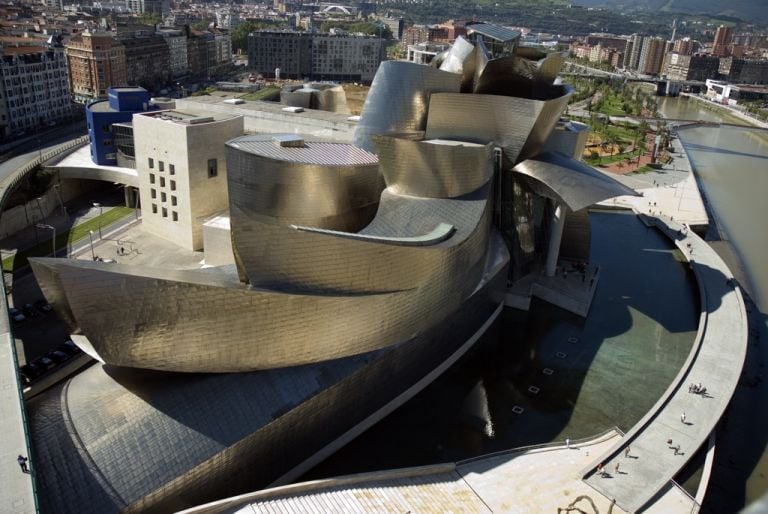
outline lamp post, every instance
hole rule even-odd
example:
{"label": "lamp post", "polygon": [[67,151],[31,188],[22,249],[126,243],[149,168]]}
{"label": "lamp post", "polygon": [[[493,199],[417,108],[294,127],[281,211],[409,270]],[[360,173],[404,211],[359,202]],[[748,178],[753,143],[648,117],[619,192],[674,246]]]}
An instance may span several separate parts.
{"label": "lamp post", "polygon": [[56,257],[56,230],[54,226],[47,224],[42,223],[38,223],[35,227],[43,229],[48,229],[52,230],[53,234],[52,245],[52,253],[53,257]]}
{"label": "lamp post", "polygon": [[91,249],[92,256],[92,260],[95,261],[96,259],[93,245],[93,241],[92,237],[94,233],[91,229],[89,232],[90,249]]}
{"label": "lamp post", "polygon": [[101,217],[103,213],[103,208],[101,204],[97,202],[94,202],[92,207],[99,208],[99,220],[98,227],[99,235],[99,239],[102,239],[101,221]]}

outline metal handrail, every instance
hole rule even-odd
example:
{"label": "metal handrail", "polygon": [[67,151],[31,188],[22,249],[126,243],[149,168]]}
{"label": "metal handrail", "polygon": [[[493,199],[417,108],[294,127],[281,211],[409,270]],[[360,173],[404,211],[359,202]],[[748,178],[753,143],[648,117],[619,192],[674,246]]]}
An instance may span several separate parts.
{"label": "metal handrail", "polygon": [[[456,466],[463,465],[494,457],[540,449],[560,447],[565,445],[567,442],[558,440],[549,442],[503,450],[459,461],[457,461]],[[570,440],[570,444],[575,445],[585,443],[599,439],[613,432],[618,432],[619,435],[623,436],[624,432],[616,426],[614,426],[595,435],[583,438],[575,439]]]}

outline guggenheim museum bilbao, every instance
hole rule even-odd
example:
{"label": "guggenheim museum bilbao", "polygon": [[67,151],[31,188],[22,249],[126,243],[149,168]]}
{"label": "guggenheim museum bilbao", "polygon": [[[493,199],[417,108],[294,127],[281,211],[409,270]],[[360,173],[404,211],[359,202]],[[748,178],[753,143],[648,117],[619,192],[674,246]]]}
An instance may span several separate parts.
{"label": "guggenheim museum bilbao", "polygon": [[519,33],[480,23],[429,65],[392,61],[380,64],[351,143],[293,134],[243,134],[243,117],[236,114],[202,117],[171,109],[135,113],[130,126],[144,229],[189,249],[204,249],[207,267],[195,269],[44,258],[31,263],[44,294],[86,351],[100,362],[29,402],[28,407],[41,512],[169,512],[260,488],[292,481],[418,392],[469,349],[501,313],[507,288],[529,274],[552,275],[561,252],[578,254],[589,231],[577,222],[571,231],[564,215],[575,221],[592,203],[633,192],[573,158],[583,151],[584,128],[559,122],[572,90],[555,82],[563,58],[518,47]]}

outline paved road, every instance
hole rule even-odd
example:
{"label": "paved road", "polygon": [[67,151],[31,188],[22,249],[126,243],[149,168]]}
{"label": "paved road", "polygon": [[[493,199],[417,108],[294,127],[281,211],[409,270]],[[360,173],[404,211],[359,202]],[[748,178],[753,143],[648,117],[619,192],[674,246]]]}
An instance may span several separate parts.
{"label": "paved road", "polygon": [[[618,443],[591,463],[584,471],[584,481],[608,498],[615,498],[617,505],[627,512],[636,512],[667,486],[669,482],[708,439],[724,412],[736,388],[746,354],[748,335],[746,311],[741,292],[733,281],[733,275],[724,262],[708,244],[691,231],[684,231],[682,226],[666,218],[652,218],[640,216],[670,237],[689,261],[697,280],[702,301],[699,331],[688,359],[668,390],[646,416]],[[706,388],[707,394],[696,394],[689,391],[690,384],[700,384]],[[598,464],[603,464],[608,472],[604,477],[595,471]],[[631,446],[629,459],[623,452]],[[632,388],[641,385],[627,384]]]}

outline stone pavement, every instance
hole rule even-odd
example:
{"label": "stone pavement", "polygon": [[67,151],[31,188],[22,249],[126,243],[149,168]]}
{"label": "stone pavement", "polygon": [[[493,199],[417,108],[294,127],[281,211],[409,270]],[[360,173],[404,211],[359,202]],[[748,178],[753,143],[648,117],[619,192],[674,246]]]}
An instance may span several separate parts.
{"label": "stone pavement", "polygon": [[[615,498],[618,505],[628,512],[636,512],[647,504],[657,492],[662,490],[701,446],[705,444],[723,414],[738,383],[746,354],[748,335],[746,311],[741,293],[725,263],[707,243],[691,231],[667,218],[650,218],[640,215],[646,223],[657,227],[671,239],[689,261],[696,278],[701,298],[701,315],[698,334],[687,360],[678,375],[653,408],[624,437],[582,471],[585,481],[608,498]],[[610,472],[618,462],[622,471],[607,478],[594,471],[601,462]],[[689,391],[690,384],[702,384],[707,394],[697,394]],[[631,447],[632,460],[624,457],[625,447]]]}
{"label": "stone pavement", "polygon": [[[590,502],[598,508],[597,512],[620,514],[625,512],[615,506],[611,512],[611,501],[598,494],[578,478],[578,470],[622,437],[618,431],[611,430],[595,438],[571,443],[569,448],[562,444],[507,451],[458,463],[380,472],[303,483],[261,491],[189,509],[185,513],[237,512],[242,514],[269,512],[367,512],[470,513],[497,512],[529,514],[556,512],[571,505],[591,513]],[[671,485],[647,512],[665,514],[690,513],[694,500],[678,487]]]}
{"label": "stone pavement", "polygon": [[624,196],[602,202],[602,206],[632,209],[653,216],[668,216],[677,221],[693,227],[706,226],[709,222],[705,206],[700,193],[689,161],[679,139],[674,139],[672,143],[674,160],[672,164],[666,165],[660,170],[624,175],[611,174],[611,177],[640,192],[643,197]]}

